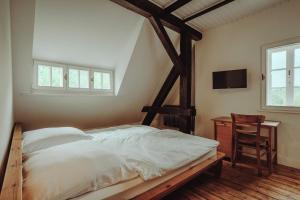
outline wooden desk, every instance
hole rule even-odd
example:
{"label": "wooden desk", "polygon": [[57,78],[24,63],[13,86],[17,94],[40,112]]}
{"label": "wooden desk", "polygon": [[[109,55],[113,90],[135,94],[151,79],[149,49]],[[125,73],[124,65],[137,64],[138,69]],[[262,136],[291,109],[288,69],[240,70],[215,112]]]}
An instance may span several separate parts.
{"label": "wooden desk", "polygon": [[[220,143],[218,150],[225,153],[228,158],[232,159],[233,155],[234,139],[232,133],[232,122],[231,117],[218,117],[212,119],[214,122],[214,136],[216,141],[217,139]],[[261,127],[268,130],[268,136],[271,143],[271,147],[273,147],[272,151],[273,153],[272,157],[274,161],[275,164],[277,164],[277,148],[278,150],[277,138],[278,126],[279,126],[281,122],[277,121],[272,121],[266,120],[265,122],[261,124]],[[274,136],[272,136],[273,134],[274,132]]]}

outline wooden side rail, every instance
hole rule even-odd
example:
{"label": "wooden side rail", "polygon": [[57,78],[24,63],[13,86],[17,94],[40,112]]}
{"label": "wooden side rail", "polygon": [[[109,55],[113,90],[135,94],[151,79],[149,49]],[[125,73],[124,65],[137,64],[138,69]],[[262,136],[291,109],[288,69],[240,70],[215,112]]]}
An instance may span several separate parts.
{"label": "wooden side rail", "polygon": [[22,128],[20,124],[16,124],[14,128],[12,141],[9,153],[9,156],[7,164],[5,173],[4,180],[0,196],[0,200],[21,200],[22,198]]}
{"label": "wooden side rail", "polygon": [[202,173],[206,172],[207,170],[211,170],[216,174],[214,175],[219,176],[221,172],[222,166],[222,162],[225,156],[225,154],[217,151],[217,155],[210,158],[204,161],[199,164],[192,167],[184,172],[161,184],[148,191],[141,194],[132,199],[135,200],[157,200],[162,198],[185,184]]}

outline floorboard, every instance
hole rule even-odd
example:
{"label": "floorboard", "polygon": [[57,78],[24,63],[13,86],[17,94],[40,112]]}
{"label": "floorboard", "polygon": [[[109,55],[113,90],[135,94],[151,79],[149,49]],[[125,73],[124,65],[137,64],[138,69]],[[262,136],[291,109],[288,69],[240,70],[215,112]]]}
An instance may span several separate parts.
{"label": "floorboard", "polygon": [[256,174],[256,170],[246,165],[242,164],[232,168],[229,162],[224,162],[223,172],[221,178],[217,179],[208,175],[203,175],[187,184],[183,187],[167,196],[162,200],[258,200],[300,200],[300,170],[297,170],[282,166],[276,166],[272,175],[268,175],[266,171],[262,177],[258,177]]}

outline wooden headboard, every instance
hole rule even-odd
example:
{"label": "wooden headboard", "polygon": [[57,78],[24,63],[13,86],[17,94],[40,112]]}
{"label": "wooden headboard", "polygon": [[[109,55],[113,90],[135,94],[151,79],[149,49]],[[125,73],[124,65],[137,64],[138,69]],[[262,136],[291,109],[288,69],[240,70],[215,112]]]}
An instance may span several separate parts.
{"label": "wooden headboard", "polygon": [[4,179],[2,188],[0,196],[0,200],[21,200],[22,198],[22,128],[20,124],[16,124],[14,128],[12,140],[7,164]]}

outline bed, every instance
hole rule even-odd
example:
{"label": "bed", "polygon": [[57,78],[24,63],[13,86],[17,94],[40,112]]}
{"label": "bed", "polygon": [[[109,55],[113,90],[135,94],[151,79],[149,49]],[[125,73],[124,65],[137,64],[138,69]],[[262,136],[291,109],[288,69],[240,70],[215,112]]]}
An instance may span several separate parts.
{"label": "bed", "polygon": [[[222,160],[225,154],[218,152],[215,147],[204,155],[190,163],[183,166],[175,170],[172,170],[160,177],[154,178],[148,181],[145,181],[139,177],[132,178],[132,179],[120,182],[116,184],[83,194],[73,198],[77,200],[100,199],[159,199],[181,186],[193,178],[206,171],[212,171],[216,176],[220,176],[222,165]],[[22,199],[22,183],[23,185],[22,167],[24,167],[22,163],[22,130],[21,125],[17,124],[14,129],[13,137],[9,154],[9,158],[7,166],[0,198],[1,200],[6,199],[15,199],[19,200]]]}

